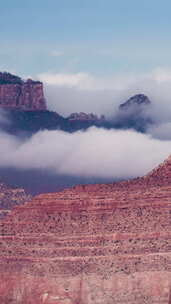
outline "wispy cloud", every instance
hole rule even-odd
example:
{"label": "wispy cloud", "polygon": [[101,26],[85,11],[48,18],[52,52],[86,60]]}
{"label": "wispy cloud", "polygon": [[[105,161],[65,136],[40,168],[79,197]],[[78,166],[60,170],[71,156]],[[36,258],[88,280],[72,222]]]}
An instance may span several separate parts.
{"label": "wispy cloud", "polygon": [[55,57],[59,57],[64,55],[64,52],[57,50],[52,50],[50,53],[50,55]]}
{"label": "wispy cloud", "polygon": [[90,75],[85,73],[78,73],[74,74],[68,73],[70,74],[64,73],[55,73],[57,74],[49,73],[42,73],[37,76],[39,79],[48,85],[52,85],[68,87],[80,87],[80,89],[82,84],[84,84],[85,86],[86,81],[90,81]]}

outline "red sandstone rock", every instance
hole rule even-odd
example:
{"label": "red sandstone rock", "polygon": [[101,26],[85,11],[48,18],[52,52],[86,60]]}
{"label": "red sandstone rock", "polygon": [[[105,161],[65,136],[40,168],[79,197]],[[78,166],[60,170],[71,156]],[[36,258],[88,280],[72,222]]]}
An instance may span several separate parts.
{"label": "red sandstone rock", "polygon": [[111,304],[118,303],[143,304],[170,303],[171,293],[171,157],[166,162],[146,176],[131,181],[102,185],[79,186],[59,192],[39,195],[30,202],[15,208],[12,213],[1,222],[0,231],[0,298],[2,303],[33,304]]}
{"label": "red sandstone rock", "polygon": [[0,73],[0,107],[11,109],[34,110],[46,110],[46,104],[43,92],[43,85],[42,83],[38,81],[34,81],[30,79],[26,81],[21,80],[19,77],[12,75],[8,73]]}

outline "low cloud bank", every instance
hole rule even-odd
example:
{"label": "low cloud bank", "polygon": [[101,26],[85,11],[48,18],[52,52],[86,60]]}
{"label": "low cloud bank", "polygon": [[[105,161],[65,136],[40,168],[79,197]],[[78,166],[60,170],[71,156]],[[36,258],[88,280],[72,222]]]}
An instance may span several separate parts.
{"label": "low cloud bank", "polygon": [[110,130],[100,129],[93,127],[85,131],[81,131],[70,134],[62,131],[42,131],[37,133],[26,141],[22,141],[14,137],[0,132],[0,144],[1,150],[0,167],[11,167],[21,169],[45,169],[61,174],[76,176],[121,179],[132,177],[141,176],[145,174],[152,169],[167,157],[171,152],[171,141],[161,141],[153,138],[149,135],[142,134],[131,130],[130,131]]}
{"label": "low cloud bank", "polygon": [[108,77],[99,77],[84,73],[68,74],[56,73],[46,73],[38,75],[37,78],[43,81],[45,85],[45,91],[49,108],[65,116],[67,116],[74,112],[78,112],[95,113],[99,115],[104,114],[110,119],[115,119],[115,121],[119,121],[123,119],[118,110],[119,105],[124,102],[132,96],[136,94],[142,93],[147,95],[151,101],[151,105],[146,107],[144,113],[144,117],[150,118],[154,124],[146,131],[152,136],[157,139],[164,140],[171,140],[171,69],[157,68],[149,73],[139,74],[123,75],[115,75]]}
{"label": "low cloud bank", "polygon": [[151,126],[147,131],[149,133],[154,137],[152,138],[156,138],[162,140],[171,140],[171,122],[166,122],[168,123],[162,123],[155,125]]}
{"label": "low cloud bank", "polygon": [[[118,113],[118,106],[125,101],[131,96],[140,93],[146,94],[152,102],[151,106],[146,107],[146,116],[152,118],[154,124],[149,126],[146,134],[142,134],[132,130],[108,130],[93,127],[85,131],[79,131],[71,134],[59,130],[53,131],[40,131],[27,140],[20,139],[0,131],[0,144],[1,150],[0,167],[7,167],[26,170],[33,169],[42,169],[61,175],[89,177],[112,179],[122,179],[144,175],[171,154],[171,71],[162,69],[158,69],[148,74],[142,75],[125,76],[104,78],[98,78],[88,74],[83,73],[73,74],[42,74],[37,77],[45,82],[46,96],[49,108],[65,116],[73,112],[93,112],[99,114],[104,114],[108,117],[117,117]],[[0,112],[0,125],[8,122],[3,112]]]}
{"label": "low cloud bank", "polygon": [[127,100],[130,96],[141,93],[147,94],[153,105],[149,109],[149,113],[154,120],[159,123],[171,121],[171,70],[164,68],[157,68],[149,73],[139,74],[129,74],[115,75],[108,77],[99,77],[85,73],[65,74],[59,73],[45,73],[37,75],[37,78],[44,82],[46,96],[49,108],[65,116],[69,115],[72,112],[78,112],[82,111],[88,113],[93,112],[97,114],[104,114],[107,116],[115,115],[119,105]]}

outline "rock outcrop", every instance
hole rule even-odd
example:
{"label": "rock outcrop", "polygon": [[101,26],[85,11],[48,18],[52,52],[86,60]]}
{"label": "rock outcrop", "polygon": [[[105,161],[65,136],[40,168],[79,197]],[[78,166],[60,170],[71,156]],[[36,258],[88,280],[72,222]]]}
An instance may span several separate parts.
{"label": "rock outcrop", "polygon": [[143,94],[138,94],[133,96],[119,106],[118,111],[111,119],[107,119],[104,115],[98,116],[93,113],[76,112],[71,114],[65,118],[57,113],[50,111],[47,109],[43,91],[43,86],[42,82],[29,79],[26,82],[19,77],[5,72],[4,73],[0,72],[0,109],[5,109],[7,113],[6,115],[9,120],[9,125],[1,123],[0,128],[4,131],[17,135],[19,133],[31,134],[44,129],[53,130],[60,129],[69,132],[74,132],[80,130],[84,130],[92,126],[101,127],[108,129],[134,129],[141,132],[146,132],[146,130],[153,122],[148,114],[148,109],[151,104],[151,102],[147,96]]}
{"label": "rock outcrop", "polygon": [[171,163],[171,157],[145,177],[118,183],[97,185],[79,186],[56,193],[43,194],[36,197],[30,202],[15,208],[12,213],[1,222],[0,229],[0,295],[1,303],[33,304],[112,304],[116,303],[143,304],[170,303],[171,292]]}
{"label": "rock outcrop", "polygon": [[129,98],[126,102],[122,103],[119,107],[121,109],[125,109],[123,110],[129,109],[133,107],[138,106],[139,110],[141,108],[139,107],[150,105],[151,103],[151,102],[147,96],[143,94],[139,94],[135,95]]}
{"label": "rock outcrop", "polygon": [[133,96],[119,106],[118,111],[115,115],[113,119],[113,125],[115,128],[124,129],[134,129],[141,132],[145,133],[149,126],[150,126],[154,123],[152,119],[151,118],[150,110],[151,104],[151,102],[147,96],[143,94],[138,94]]}
{"label": "rock outcrop", "polygon": [[18,109],[26,111],[35,110],[33,111],[40,110],[46,110],[46,104],[43,91],[43,85],[41,82],[28,79],[27,81],[23,81],[22,79],[17,76],[4,72],[5,73],[0,73],[0,107],[7,109]]}

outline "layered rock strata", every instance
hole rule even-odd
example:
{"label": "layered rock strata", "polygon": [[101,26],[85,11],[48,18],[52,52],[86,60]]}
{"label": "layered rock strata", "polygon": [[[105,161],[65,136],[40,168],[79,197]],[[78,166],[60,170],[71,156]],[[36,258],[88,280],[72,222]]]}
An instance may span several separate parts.
{"label": "layered rock strata", "polygon": [[18,207],[0,224],[0,298],[2,303],[44,304],[106,304],[123,303],[140,304],[144,303],[153,304],[161,303],[165,304],[171,302],[171,169],[171,157],[167,161],[147,176],[130,181],[112,184],[101,185],[79,186],[56,193],[43,194],[36,197],[30,202]]}
{"label": "layered rock strata", "polygon": [[46,110],[46,104],[43,91],[43,85],[42,83],[38,81],[34,81],[30,79],[26,81],[24,81],[20,78],[14,75],[7,73],[0,73],[0,107],[7,109],[18,109],[27,111],[30,110]]}

